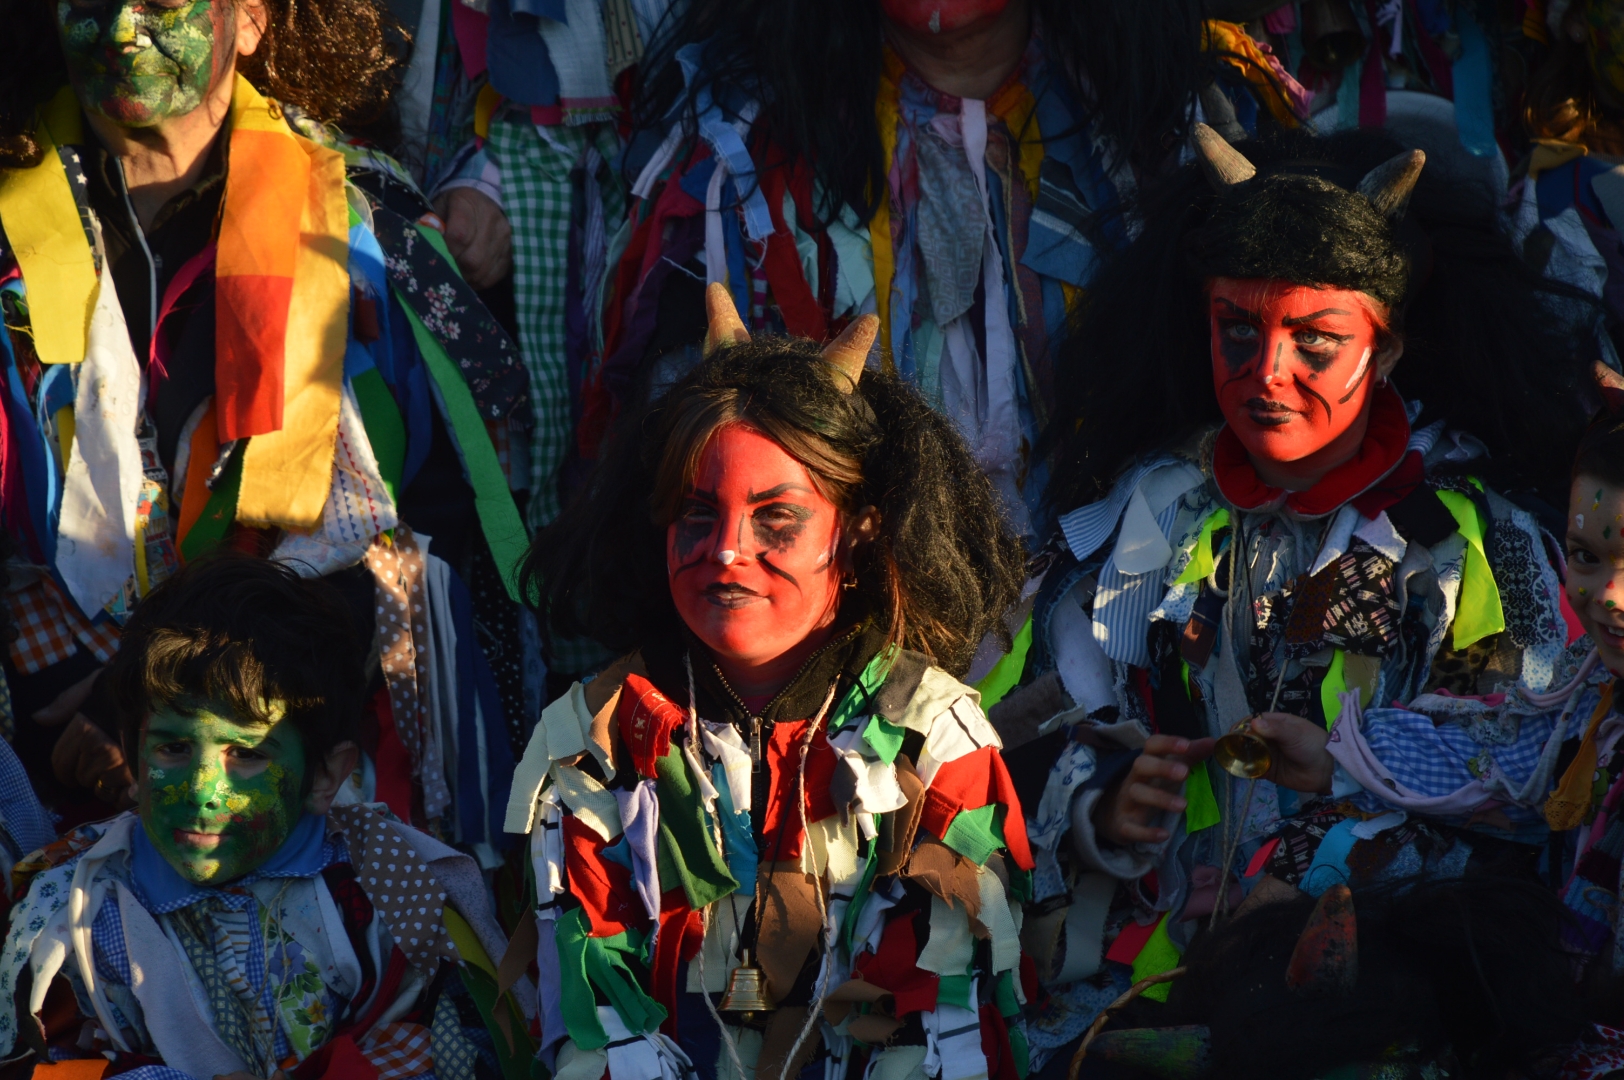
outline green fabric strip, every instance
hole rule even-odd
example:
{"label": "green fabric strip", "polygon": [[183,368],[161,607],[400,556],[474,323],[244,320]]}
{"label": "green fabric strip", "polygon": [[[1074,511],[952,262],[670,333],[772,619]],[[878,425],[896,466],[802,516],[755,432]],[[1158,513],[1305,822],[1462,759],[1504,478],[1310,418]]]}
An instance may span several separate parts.
{"label": "green fabric strip", "polygon": [[585,912],[578,908],[559,915],[554,930],[561,972],[561,1009],[567,1032],[581,1049],[602,1049],[610,1041],[597,1016],[595,990],[607,997],[628,1029],[635,1032],[654,1031],[666,1017],[665,1009],[644,992],[626,957],[642,953],[644,935],[634,929],[606,938],[591,938]]}
{"label": "green fabric strip", "polygon": [[1221,508],[1212,513],[1204,522],[1189,562],[1183,571],[1175,580],[1174,585],[1188,584],[1204,580],[1212,574],[1216,566],[1213,550],[1213,537],[1217,530],[1229,525],[1229,511]]}
{"label": "green fabric strip", "polygon": [[944,843],[958,853],[980,865],[984,865],[989,857],[1004,846],[1002,819],[1003,807],[992,803],[972,810],[962,810],[955,815],[942,839]]}
{"label": "green fabric strip", "polygon": [[902,745],[906,733],[904,728],[892,724],[878,714],[872,714],[863,732],[863,738],[879,759],[887,764],[893,763]]}
{"label": "green fabric strip", "polygon": [[992,708],[1018,685],[1024,672],[1033,637],[1033,624],[1030,614],[1013,640],[1011,650],[1000,659],[986,676],[975,685],[981,696],[981,706],[984,711]]}
{"label": "green fabric strip", "polygon": [[897,652],[895,646],[890,646],[875,655],[867,665],[855,684],[832,709],[828,720],[827,729],[830,733],[838,732],[847,725],[870,711],[870,704],[889,674]]}
{"label": "green fabric strip", "polygon": [[1485,530],[1482,516],[1476,504],[1469,496],[1457,492],[1437,491],[1436,495],[1455,519],[1467,546],[1452,629],[1453,649],[1462,650],[1487,637],[1505,630],[1506,624],[1499,591],[1484,548]]}
{"label": "green fabric strip", "polygon": [[[535,1057],[535,1047],[526,1028],[526,1021],[510,994],[498,999],[496,983],[490,976],[473,965],[464,963],[457,969],[492,1040],[504,1080],[528,1080],[531,1060]],[[498,1009],[507,1010],[506,1033],[495,1017]],[[507,1041],[511,1035],[512,1045]]]}
{"label": "green fabric strip", "polygon": [[386,489],[397,504],[407,445],[407,434],[404,422],[391,392],[376,368],[371,368],[350,379],[350,384],[358,405],[364,427]]}
{"label": "green fabric strip", "polygon": [[968,1010],[973,1010],[977,1007],[971,1003],[972,976],[966,975],[944,975],[939,977],[937,999],[939,1004],[953,1005]]}
{"label": "green fabric strip", "polygon": [[1337,649],[1321,683],[1320,691],[1322,708],[1328,730],[1333,727],[1340,715],[1341,707],[1340,694],[1346,691],[1345,663],[1346,659],[1345,650]]}
{"label": "green fabric strip", "polygon": [[712,830],[697,786],[679,749],[674,744],[669,753],[656,761],[656,789],[659,805],[657,866],[663,889],[669,889],[674,882],[680,881],[691,907],[697,911],[737,890],[739,883],[729,871],[722,855],[714,843]]}
{"label": "green fabric strip", "polygon": [[1186,783],[1185,796],[1187,803],[1186,812],[1186,831],[1190,835],[1220,822],[1220,813],[1212,787],[1210,776],[1204,763],[1199,763],[1191,770]]}
{"label": "green fabric strip", "polygon": [[[475,400],[449,357],[403,297],[400,306],[412,328],[417,343],[445,406],[447,424],[459,451],[467,478],[475,493],[476,510],[485,537],[511,599],[522,602],[517,573],[528,546],[528,537]],[[433,230],[419,229],[432,243]]]}
{"label": "green fabric strip", "polygon": [[855,931],[864,909],[871,896],[871,889],[877,873],[878,861],[876,857],[875,843],[869,843],[866,864],[861,880],[850,903],[846,909],[840,930],[840,938],[843,946],[849,953],[852,949]]}
{"label": "green fabric strip", "polygon": [[1018,1016],[1020,1012],[1020,1006],[1016,996],[1014,978],[1016,973],[1013,968],[999,973],[994,984],[993,999],[1001,1015],[1008,1019]]}
{"label": "green fabric strip", "polygon": [[[201,514],[188,533],[180,546],[182,560],[189,562],[213,550],[223,541],[234,520],[242,473],[242,461],[246,445],[246,440],[234,450],[223,472],[216,482]],[[208,467],[203,463],[195,463],[200,467]]]}
{"label": "green fabric strip", "polygon": [[[1177,966],[1181,955],[1179,948],[1171,942],[1166,925],[1168,916],[1164,913],[1150,937],[1133,963],[1132,979],[1136,983],[1148,977],[1166,972]],[[1146,990],[1143,996],[1152,1000],[1165,1002],[1171,989],[1171,983],[1160,983]]]}

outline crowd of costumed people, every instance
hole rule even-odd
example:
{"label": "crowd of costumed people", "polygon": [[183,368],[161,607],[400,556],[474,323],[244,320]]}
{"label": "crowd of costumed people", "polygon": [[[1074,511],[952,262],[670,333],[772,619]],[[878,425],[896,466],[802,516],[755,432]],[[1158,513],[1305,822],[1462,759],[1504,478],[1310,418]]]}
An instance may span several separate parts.
{"label": "crowd of costumed people", "polygon": [[1624,1073],[1624,371],[1624,0],[1607,0],[0,0],[0,1080],[1599,1080]]}

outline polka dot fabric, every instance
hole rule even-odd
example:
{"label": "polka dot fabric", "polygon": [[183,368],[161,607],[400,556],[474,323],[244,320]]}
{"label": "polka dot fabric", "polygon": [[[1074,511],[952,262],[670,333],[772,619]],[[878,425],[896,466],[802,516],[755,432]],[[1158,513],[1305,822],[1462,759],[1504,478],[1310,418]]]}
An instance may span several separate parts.
{"label": "polka dot fabric", "polygon": [[398,737],[410,755],[416,779],[423,785],[424,812],[430,820],[441,815],[451,802],[437,741],[425,736],[431,723],[423,693],[428,683],[428,661],[424,651],[430,639],[427,622],[427,602],[423,579],[425,559],[409,528],[402,526],[394,530],[393,543],[380,535],[364,557],[375,583],[375,626],[381,666],[388,692]]}
{"label": "polka dot fabric", "polygon": [[356,880],[395,938],[410,965],[431,973],[442,960],[457,963],[458,955],[444,928],[445,893],[405,832],[396,823],[366,806],[332,807],[327,817],[346,836]]}

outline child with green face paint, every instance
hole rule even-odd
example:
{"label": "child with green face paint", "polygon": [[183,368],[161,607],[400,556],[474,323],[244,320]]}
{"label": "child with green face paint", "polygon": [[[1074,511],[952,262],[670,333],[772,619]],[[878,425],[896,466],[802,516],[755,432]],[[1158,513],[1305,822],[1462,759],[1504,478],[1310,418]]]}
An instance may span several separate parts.
{"label": "child with green face paint", "polygon": [[[33,879],[13,915],[0,970],[0,993],[13,996],[25,971],[38,993],[20,996],[37,1015],[52,982],[65,981],[85,1013],[65,1025],[0,1015],[0,1052],[23,1032],[45,1031],[34,1051],[164,1061],[164,1071],[133,1070],[138,1080],[242,1074],[258,1078],[302,1066],[300,1075],[342,1077],[406,1054],[443,1077],[432,1056],[451,1039],[461,1061],[491,1042],[479,1032],[463,1034],[461,1017],[511,1011],[505,1027],[521,1031],[535,998],[524,982],[503,994],[477,964],[502,958],[507,948],[474,861],[355,797],[364,679],[355,621],[330,587],[267,560],[228,556],[191,564],[153,592],[132,617],[106,676],[122,716],[125,750],[136,764],[135,811],[72,832],[23,864]],[[87,1019],[100,1033],[88,1048],[78,1036]]]}

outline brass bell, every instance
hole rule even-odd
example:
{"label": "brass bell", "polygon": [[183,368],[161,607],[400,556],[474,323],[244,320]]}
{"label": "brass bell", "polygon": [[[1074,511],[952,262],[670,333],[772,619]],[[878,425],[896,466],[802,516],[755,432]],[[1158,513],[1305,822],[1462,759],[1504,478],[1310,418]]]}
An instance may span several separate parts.
{"label": "brass bell", "polygon": [[1269,771],[1272,763],[1272,756],[1267,742],[1250,729],[1255,717],[1248,717],[1235,725],[1230,732],[1217,740],[1213,752],[1214,759],[1226,772],[1238,778],[1257,779],[1264,777]]}
{"label": "brass bell", "polygon": [[747,1014],[772,1011],[776,1008],[767,993],[765,976],[762,970],[751,962],[749,954],[747,950],[742,956],[743,962],[732,971],[719,1011]]}
{"label": "brass bell", "polygon": [[1313,66],[1329,74],[1337,74],[1364,56],[1366,48],[1365,38],[1348,0],[1307,0],[1301,6],[1301,33],[1303,45]]}

